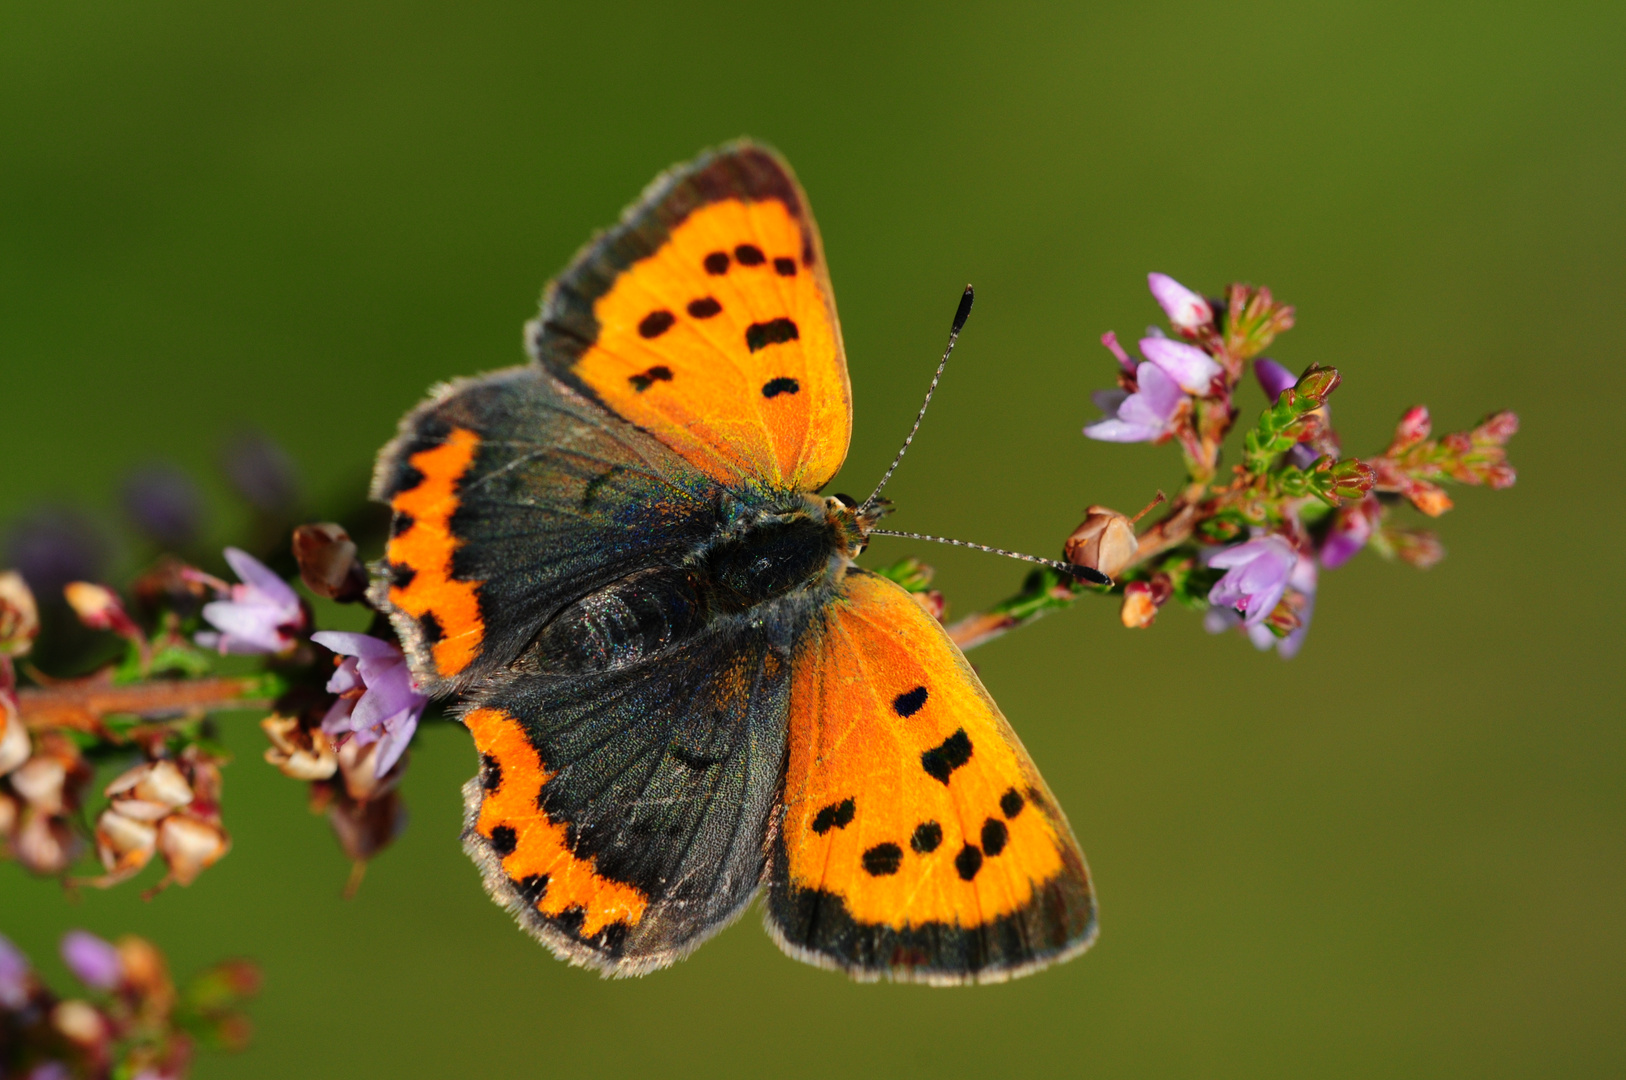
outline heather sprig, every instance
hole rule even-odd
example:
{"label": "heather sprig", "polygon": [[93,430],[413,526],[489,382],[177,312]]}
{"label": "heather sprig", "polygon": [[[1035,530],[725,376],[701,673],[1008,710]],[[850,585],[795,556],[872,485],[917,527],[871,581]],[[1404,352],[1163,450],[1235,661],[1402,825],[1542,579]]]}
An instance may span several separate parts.
{"label": "heather sprig", "polygon": [[[1294,321],[1294,308],[1280,304],[1268,289],[1233,283],[1213,302],[1169,277],[1152,273],[1148,288],[1169,319],[1171,336],[1152,333],[1138,343],[1145,360],[1137,362],[1110,331],[1101,338],[1116,363],[1116,388],[1097,392],[1096,401],[1109,416],[1084,428],[1086,437],[1107,442],[1177,443],[1187,470],[1184,485],[1162,513],[1138,533],[1123,533],[1124,516],[1097,505],[1064,545],[1064,558],[1114,577],[1111,589],[1081,583],[1056,571],[1034,571],[1012,597],[947,627],[962,648],[970,648],[1096,591],[1121,594],[1121,619],[1128,628],[1148,627],[1170,598],[1210,615],[1209,629],[1242,628],[1257,646],[1291,657],[1302,647],[1314,605],[1318,571],[1340,567],[1365,546],[1423,568],[1444,556],[1437,536],[1393,520],[1402,499],[1432,518],[1453,505],[1442,485],[1451,482],[1501,488],[1515,482],[1505,449],[1519,422],[1513,412],[1496,412],[1469,430],[1431,440],[1429,412],[1421,406],[1406,412],[1387,450],[1367,458],[1344,455],[1331,419],[1330,398],[1343,380],[1339,370],[1314,363],[1298,376],[1262,354]],[[1235,396],[1250,366],[1267,396],[1266,404],[1244,431],[1240,461],[1222,473],[1221,450],[1240,415]],[[1112,544],[1101,543],[1102,524],[1116,517],[1120,531]]]}
{"label": "heather sprig", "polygon": [[[388,618],[372,607],[363,557],[383,548],[383,521],[357,510],[358,536],[334,521],[291,526],[301,492],[286,453],[257,435],[231,445],[225,470],[252,512],[251,539],[221,554],[235,581],[195,565],[203,512],[187,477],[166,467],[135,474],[123,494],[124,511],[141,538],[169,546],[123,591],[103,580],[108,544],[82,514],[39,510],[12,529],[11,568],[0,571],[0,854],[70,888],[121,886],[161,863],[164,871],[144,895],[191,884],[231,850],[223,772],[231,759],[217,733],[235,712],[259,716],[266,763],[307,788],[309,808],[324,815],[352,864],[348,893],[406,825],[399,787],[417,731],[442,715],[417,688]],[[1517,479],[1505,449],[1519,423],[1513,412],[1495,412],[1471,428],[1434,438],[1427,408],[1407,410],[1381,454],[1347,456],[1331,420],[1340,371],[1314,363],[1297,375],[1263,353],[1295,320],[1268,289],[1234,283],[1212,300],[1163,274],[1147,282],[1170,327],[1138,339],[1133,356],[1112,331],[1100,338],[1114,364],[1095,400],[1105,415],[1083,429],[1091,440],[1178,446],[1185,477],[1133,516],[1096,504],[1061,544],[1063,560],[1111,580],[1090,585],[1054,564],[1031,571],[1008,599],[945,626],[965,650],[1094,594],[1116,596],[1125,627],[1148,628],[1171,600],[1201,613],[1210,631],[1239,630],[1258,648],[1292,658],[1307,642],[1321,575],[1366,550],[1425,569],[1445,554],[1437,535],[1406,521],[1407,506],[1432,519],[1452,507],[1445,484],[1507,488]],[[250,968],[222,965],[177,992],[153,946],[130,937],[117,945],[80,933],[64,943],[64,961],[101,998],[57,1000],[18,951],[0,937],[0,1073],[59,1062],[83,1076],[183,1076],[193,1043],[240,1044],[245,1030],[236,1003],[253,990]],[[927,564],[909,557],[877,571],[905,588],[935,619],[948,608]],[[365,616],[365,633],[320,626],[337,603]],[[1238,401],[1249,370],[1266,394],[1262,408],[1245,416]],[[1241,421],[1239,460],[1225,468],[1221,451]]]}

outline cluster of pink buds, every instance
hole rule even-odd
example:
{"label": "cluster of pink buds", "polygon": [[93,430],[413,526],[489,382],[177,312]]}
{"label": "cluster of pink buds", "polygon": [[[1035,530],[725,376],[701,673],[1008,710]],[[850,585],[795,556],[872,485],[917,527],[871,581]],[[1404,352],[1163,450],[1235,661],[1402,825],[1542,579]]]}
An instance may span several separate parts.
{"label": "cluster of pink buds", "polygon": [[[1343,565],[1365,546],[1420,567],[1438,561],[1444,551],[1435,535],[1390,519],[1402,503],[1434,518],[1451,507],[1443,482],[1506,487],[1516,479],[1504,448],[1518,425],[1512,412],[1495,413],[1470,430],[1431,440],[1427,409],[1408,411],[1386,452],[1366,459],[1344,455],[1328,401],[1343,379],[1337,370],[1313,364],[1298,375],[1262,354],[1294,321],[1294,309],[1276,301],[1269,290],[1235,283],[1213,301],[1163,274],[1150,274],[1148,288],[1168,319],[1168,331],[1150,327],[1132,355],[1111,331],[1101,338],[1115,364],[1117,386],[1093,395],[1105,416],[1083,428],[1086,437],[1111,443],[1175,443],[1182,452],[1188,477],[1180,489],[1157,518],[1136,530],[1150,506],[1133,517],[1096,505],[1064,544],[1064,559],[1114,579],[1113,587],[1086,586],[1057,570],[1031,575],[1021,592],[991,609],[950,625],[950,633],[965,649],[1070,603],[1087,591],[1121,591],[1121,621],[1129,628],[1149,627],[1171,599],[1203,612],[1209,630],[1240,629],[1258,647],[1290,658],[1302,648],[1315,606],[1319,573]],[[1221,451],[1242,410],[1238,397],[1249,369],[1265,394],[1264,408],[1244,434],[1240,461],[1222,471]],[[900,565],[884,571],[912,589]]]}
{"label": "cluster of pink buds", "polygon": [[0,1076],[44,1080],[180,1080],[187,1075],[198,1043],[229,1051],[242,1050],[248,1043],[251,1027],[240,1006],[259,990],[259,972],[241,960],[216,965],[177,990],[161,951],[144,939],[128,935],[115,944],[81,930],[64,935],[59,952],[66,966],[89,993],[60,997],[45,984],[22,952],[0,935]]}
{"label": "cluster of pink buds", "polygon": [[153,891],[161,890],[169,884],[190,885],[202,871],[222,858],[230,848],[230,839],[220,820],[220,770],[215,761],[190,746],[178,760],[166,759],[145,762],[124,772],[103,791],[110,801],[97,819],[95,833],[96,849],[106,874],[87,882],[104,888],[134,877],[158,852],[169,870]]}

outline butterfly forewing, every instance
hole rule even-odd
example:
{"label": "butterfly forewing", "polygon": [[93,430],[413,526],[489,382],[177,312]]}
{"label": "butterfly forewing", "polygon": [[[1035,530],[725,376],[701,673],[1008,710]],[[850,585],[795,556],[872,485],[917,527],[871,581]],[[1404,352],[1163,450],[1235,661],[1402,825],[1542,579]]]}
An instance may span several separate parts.
{"label": "butterfly forewing", "polygon": [[816,226],[799,187],[785,162],[762,147],[741,143],[674,170],[657,180],[617,227],[583,251],[549,291],[529,337],[535,357],[594,393],[606,406],[650,432],[719,482],[735,487],[747,484],[782,490],[814,490],[836,473],[845,457],[850,432],[850,394],[840,329]]}

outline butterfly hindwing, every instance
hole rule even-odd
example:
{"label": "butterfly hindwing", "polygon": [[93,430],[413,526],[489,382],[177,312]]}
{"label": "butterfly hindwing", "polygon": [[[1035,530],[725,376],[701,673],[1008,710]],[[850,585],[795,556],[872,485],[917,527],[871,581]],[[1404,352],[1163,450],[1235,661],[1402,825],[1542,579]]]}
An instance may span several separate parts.
{"label": "butterfly hindwing", "polygon": [[899,586],[876,575],[853,569],[797,645],[792,674],[789,763],[767,911],[770,932],[793,955],[863,977],[947,983],[999,981],[1086,949],[1095,931],[1095,908],[1088,872],[1066,820],[1010,727],[942,627]]}
{"label": "butterfly hindwing", "polygon": [[586,389],[616,413],[649,431],[713,478],[732,488],[745,482],[782,490],[815,490],[836,473],[845,457],[851,426],[850,390],[840,330],[818,232],[805,197],[786,163],[767,148],[742,142],[703,156],[658,178],[617,226],[586,248],[545,294],[541,315],[526,331],[534,357]]}
{"label": "butterfly hindwing", "polygon": [[466,786],[465,846],[484,870],[487,888],[525,927],[563,958],[614,976],[639,974],[677,961],[739,913],[760,885],[766,859],[764,844],[783,769],[790,656],[776,627],[714,626],[645,660],[597,671],[561,671],[561,652],[535,651],[469,701],[463,717],[481,754],[482,774]]}
{"label": "butterfly hindwing", "polygon": [[374,585],[374,603],[391,612],[421,686],[431,694],[466,685],[512,661],[563,604],[639,568],[674,561],[716,527],[716,485],[676,453],[570,388],[540,366],[529,365],[443,386],[402,421],[400,435],[381,453],[372,494],[394,510],[383,578]]}

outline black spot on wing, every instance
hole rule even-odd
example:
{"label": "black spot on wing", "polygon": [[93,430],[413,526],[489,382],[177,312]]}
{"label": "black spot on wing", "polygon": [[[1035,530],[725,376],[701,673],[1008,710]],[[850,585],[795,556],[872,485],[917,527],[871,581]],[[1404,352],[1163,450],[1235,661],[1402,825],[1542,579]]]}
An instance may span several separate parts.
{"label": "black spot on wing", "polygon": [[825,807],[816,814],[812,824],[813,831],[821,836],[834,828],[843,828],[852,822],[855,814],[855,803],[851,797]]}
{"label": "black spot on wing", "polygon": [[726,274],[730,265],[730,258],[726,252],[717,251],[708,254],[703,261],[703,266],[707,273],[714,276]]}
{"label": "black spot on wing", "polygon": [[983,853],[974,845],[966,844],[956,856],[954,862],[957,871],[962,880],[969,881],[973,880],[979,871],[983,863]]}
{"label": "black spot on wing", "polygon": [[415,519],[412,514],[402,511],[396,511],[391,523],[391,535],[399,537],[411,529],[416,523]]}
{"label": "black spot on wing", "polygon": [[444,630],[434,613],[430,610],[417,618],[425,644],[431,647],[444,638]]}
{"label": "black spot on wing", "polygon": [[770,399],[783,393],[794,395],[799,391],[799,384],[796,379],[787,377],[778,377],[765,384],[762,390],[763,396]]}
{"label": "black spot on wing", "polygon": [[481,754],[481,781],[483,789],[488,792],[494,792],[501,787],[503,776],[502,768],[496,758],[488,754]]}
{"label": "black spot on wing", "polygon": [[415,578],[417,570],[406,563],[390,563],[388,568],[389,580],[392,587],[403,589],[407,588]]}
{"label": "black spot on wing", "polygon": [[786,257],[778,257],[773,260],[776,272],[781,276],[788,277],[795,276],[797,269],[796,263],[794,259]]}
{"label": "black spot on wing", "polygon": [[918,825],[911,836],[911,847],[915,852],[923,854],[932,852],[940,846],[943,836],[942,827],[935,821],[926,821]]}
{"label": "black spot on wing", "polygon": [[734,258],[743,266],[755,266],[763,264],[766,260],[763,252],[756,245],[746,244],[741,244],[734,249]]}
{"label": "black spot on wing", "polygon": [[548,875],[541,875],[533,874],[513,883],[520,896],[528,904],[534,907],[541,901],[546,892],[549,880]]}
{"label": "black spot on wing", "polygon": [[649,313],[638,323],[638,331],[641,337],[648,339],[653,339],[662,335],[675,324],[676,319],[672,311],[661,309]]}
{"label": "black spot on wing", "polygon": [[689,302],[686,309],[689,315],[698,319],[708,319],[717,315],[722,311],[722,306],[714,297],[706,296]]}
{"label": "black spot on wing", "polygon": [[1025,802],[1022,795],[1011,787],[1000,799],[1000,809],[1006,818],[1014,818],[1020,813],[1024,806]]}
{"label": "black spot on wing", "polygon": [[913,689],[898,695],[894,698],[893,705],[895,712],[901,717],[911,716],[922,708],[928,697],[927,687],[918,686]]}
{"label": "black spot on wing", "polygon": [[424,482],[425,478],[424,474],[410,463],[409,458],[413,448],[408,448],[402,452],[393,469],[389,483],[384,493],[386,498],[407,491],[414,490]]}
{"label": "black spot on wing", "polygon": [[884,876],[895,874],[901,866],[902,858],[902,849],[895,844],[883,843],[874,846],[864,852],[861,859],[864,870],[872,876]]}
{"label": "black spot on wing", "polygon": [[922,766],[929,775],[946,785],[953,771],[971,759],[973,748],[968,736],[962,727],[936,747],[922,753]]}
{"label": "black spot on wing", "polygon": [[629,376],[629,381],[636,391],[642,393],[657,381],[670,381],[674,378],[671,369],[664,365],[656,365],[642,373]]}
{"label": "black spot on wing", "polygon": [[505,857],[513,853],[517,845],[517,833],[513,827],[506,825],[499,825],[493,829],[490,838],[492,848],[500,857]]}
{"label": "black spot on wing", "polygon": [[745,340],[749,351],[754,353],[772,344],[778,344],[799,339],[799,331],[795,321],[782,317],[767,322],[750,324],[745,333]]}
{"label": "black spot on wing", "polygon": [[1002,852],[1008,841],[1008,830],[1003,821],[991,817],[986,819],[982,827],[980,836],[982,848],[985,854],[990,857],[997,856]]}

